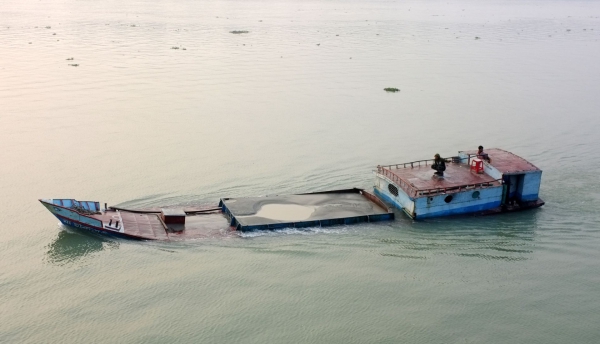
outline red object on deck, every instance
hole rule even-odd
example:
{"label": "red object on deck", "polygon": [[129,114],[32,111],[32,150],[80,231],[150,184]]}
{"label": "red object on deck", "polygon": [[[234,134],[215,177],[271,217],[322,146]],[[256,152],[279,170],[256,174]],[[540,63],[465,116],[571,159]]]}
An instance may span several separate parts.
{"label": "red object on deck", "polygon": [[471,161],[470,170],[476,172],[474,173],[482,174],[484,173],[484,169],[483,162],[481,159],[477,158],[473,158]]}

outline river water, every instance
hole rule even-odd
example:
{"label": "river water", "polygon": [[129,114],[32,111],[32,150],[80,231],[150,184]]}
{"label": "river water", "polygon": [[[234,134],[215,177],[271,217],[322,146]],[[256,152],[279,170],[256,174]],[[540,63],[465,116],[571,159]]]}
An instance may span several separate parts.
{"label": "river water", "polygon": [[[593,1],[546,1],[198,0],[53,1],[3,0],[0,7],[0,340],[4,343],[482,343],[597,343],[600,339],[600,185],[597,174],[600,164],[600,2]],[[257,196],[359,187],[371,189],[374,166],[455,154],[479,146],[504,148],[528,159],[544,171],[540,196],[547,204],[541,209],[499,216],[446,218],[413,223],[399,212],[394,222],[314,229],[240,233],[226,231],[202,240],[173,243],[132,242],[79,233],[62,226],[37,202],[37,198],[75,198],[131,207],[216,203],[220,197]],[[384,87],[399,87],[400,93],[385,93]]]}

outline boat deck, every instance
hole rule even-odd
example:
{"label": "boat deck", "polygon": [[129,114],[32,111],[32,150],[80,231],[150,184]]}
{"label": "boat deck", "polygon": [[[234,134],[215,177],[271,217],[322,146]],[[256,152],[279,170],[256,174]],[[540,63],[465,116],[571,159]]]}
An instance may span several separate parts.
{"label": "boat deck", "polygon": [[416,197],[441,192],[451,193],[460,191],[466,188],[497,186],[502,184],[487,174],[478,174],[470,171],[470,166],[462,163],[447,162],[443,178],[438,178],[433,175],[434,171],[431,167],[431,163],[426,164],[414,165],[409,164],[405,168],[403,164],[387,166],[378,166],[378,173],[382,174],[401,186],[404,191],[411,197]]}
{"label": "boat deck", "polygon": [[[125,235],[142,239],[155,240],[182,240],[222,236],[222,232],[230,230],[229,222],[220,211],[196,214],[187,214],[185,225],[179,225],[165,224],[160,217],[160,213],[138,213],[126,211],[109,210],[101,214],[90,215],[92,217],[102,221],[103,225],[107,225],[112,218],[112,225],[119,219],[121,231]],[[180,229],[174,232],[173,229]]]}
{"label": "boat deck", "polygon": [[[503,174],[523,173],[524,172],[540,171],[538,168],[526,160],[510,152],[496,148],[484,149],[484,152],[487,153],[491,160],[490,164]],[[478,150],[473,150],[469,151],[458,152],[472,156],[476,156]]]}

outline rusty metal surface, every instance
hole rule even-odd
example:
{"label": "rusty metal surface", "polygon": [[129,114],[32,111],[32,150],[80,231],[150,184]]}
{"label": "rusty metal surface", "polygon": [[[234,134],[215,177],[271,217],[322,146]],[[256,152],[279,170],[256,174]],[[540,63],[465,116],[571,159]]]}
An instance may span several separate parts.
{"label": "rusty metal surface", "polygon": [[131,235],[154,239],[161,240],[168,240],[168,236],[166,232],[165,227],[157,214],[140,214],[125,212],[119,212],[122,219],[125,233]]}
{"label": "rusty metal surface", "polygon": [[378,171],[398,184],[409,196],[414,197],[421,195],[435,192],[435,190],[443,190],[444,192],[459,191],[464,188],[473,187],[497,186],[502,184],[487,174],[477,174],[470,171],[470,166],[466,164],[448,162],[446,165],[446,170],[444,173],[444,178],[438,178],[433,176],[434,170],[432,170],[430,165],[423,165],[412,167],[387,168],[380,167]]}
{"label": "rusty metal surface", "polygon": [[[137,213],[161,213],[163,209],[173,209],[170,207],[153,207],[138,209],[133,209],[125,208],[114,206],[110,206],[109,209],[112,210],[116,210],[132,212]],[[204,205],[202,206],[187,206],[183,208],[183,211],[188,214],[200,213],[216,211],[221,209],[216,205]]]}
{"label": "rusty metal surface", "polygon": [[[520,172],[526,172],[539,171],[539,168],[538,168],[526,160],[510,152],[501,149],[495,148],[490,149],[484,149],[484,152],[488,154],[491,160],[491,165],[497,169],[503,174],[508,174]],[[471,150],[469,151],[464,151],[464,153],[475,156],[477,154],[477,150]]]}
{"label": "rusty metal surface", "polygon": [[[185,217],[185,225],[181,224],[165,224],[160,220],[161,213],[152,213],[144,214],[122,211],[117,212],[110,210],[102,214],[91,215],[107,225],[112,218],[114,224],[117,217],[121,218],[125,234],[145,239],[154,240],[183,240],[204,238],[221,237],[231,231],[228,220],[223,215],[220,211],[211,213],[204,213],[196,215],[189,215]],[[171,228],[167,231],[165,228],[183,226],[184,231],[175,231],[180,228]]]}
{"label": "rusty metal surface", "polygon": [[236,232],[230,228],[229,222],[221,212],[216,213],[188,216],[186,217],[185,230],[178,232],[169,232],[169,239],[172,241],[211,238],[222,238],[231,235]]}

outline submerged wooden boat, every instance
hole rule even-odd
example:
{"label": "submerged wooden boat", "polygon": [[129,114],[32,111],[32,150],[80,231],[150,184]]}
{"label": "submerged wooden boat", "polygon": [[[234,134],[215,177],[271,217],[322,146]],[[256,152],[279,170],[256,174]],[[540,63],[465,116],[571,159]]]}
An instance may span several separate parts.
{"label": "submerged wooden boat", "polygon": [[418,219],[461,214],[488,214],[522,210],[540,207],[545,203],[538,197],[542,172],[539,168],[517,155],[501,149],[489,149],[485,151],[492,160],[488,162],[477,158],[477,151],[460,151],[457,156],[446,158],[446,169],[443,178],[436,177],[432,169],[433,159],[382,166],[378,166],[374,172],[375,176],[374,192],[378,196],[402,210],[413,219]]}
{"label": "submerged wooden boat", "polygon": [[170,207],[136,210],[105,206],[102,210],[99,202],[91,201],[79,201],[71,199],[39,199],[41,203],[64,224],[74,228],[128,239],[147,240],[182,240],[209,237],[222,231],[237,230],[242,231],[287,228],[321,227],[342,224],[349,224],[390,220],[394,219],[394,213],[377,197],[361,189],[352,189],[294,195],[279,195],[263,197],[239,198],[222,198],[218,205],[211,206],[178,208]]}

